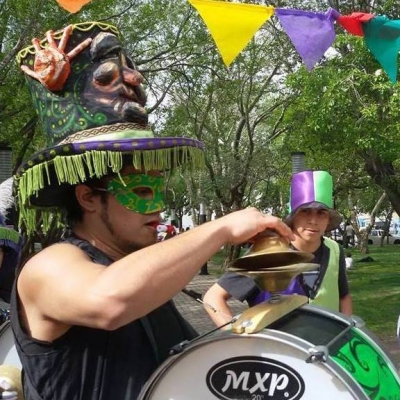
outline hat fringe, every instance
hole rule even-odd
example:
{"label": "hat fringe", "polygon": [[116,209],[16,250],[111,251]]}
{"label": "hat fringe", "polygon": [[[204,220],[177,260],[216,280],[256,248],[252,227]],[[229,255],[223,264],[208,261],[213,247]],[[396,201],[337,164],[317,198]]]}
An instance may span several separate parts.
{"label": "hat fringe", "polygon": [[108,174],[110,170],[117,174],[124,166],[123,157],[127,155],[132,156],[133,165],[137,170],[142,168],[146,171],[155,170],[168,170],[187,167],[191,169],[197,169],[204,166],[204,154],[201,148],[190,146],[180,146],[165,149],[143,150],[136,150],[132,153],[109,151],[91,151],[80,154],[65,156],[57,156],[53,159],[33,166],[24,172],[15,179],[18,189],[18,202],[20,206],[20,224],[25,225],[28,236],[36,230],[38,218],[42,218],[41,231],[45,232],[49,229],[54,218],[62,222],[62,213],[58,209],[49,208],[30,207],[30,196],[39,197],[40,191],[45,187],[57,184],[51,181],[49,167],[53,164],[58,185],[65,184],[75,185],[84,182],[90,178],[100,178]]}
{"label": "hat fringe", "polygon": [[4,242],[12,242],[15,244],[19,244],[21,237],[19,233],[13,229],[10,228],[0,227],[0,244],[1,242],[4,246]]}
{"label": "hat fringe", "polygon": [[25,227],[26,232],[29,237],[37,230],[37,225],[40,218],[41,220],[40,231],[45,234],[49,231],[52,226],[52,223],[55,219],[57,228],[64,228],[65,226],[64,216],[62,212],[57,209],[49,208],[44,209],[34,208],[30,208],[22,207],[19,216],[19,225]]}

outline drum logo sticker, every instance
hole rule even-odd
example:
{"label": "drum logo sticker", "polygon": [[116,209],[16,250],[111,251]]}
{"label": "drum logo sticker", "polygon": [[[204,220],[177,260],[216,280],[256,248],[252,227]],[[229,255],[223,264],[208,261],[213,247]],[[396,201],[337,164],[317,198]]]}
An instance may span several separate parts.
{"label": "drum logo sticker", "polygon": [[218,399],[227,400],[241,399],[242,400],[294,400],[301,399],[305,390],[305,385],[301,376],[292,368],[287,365],[272,359],[253,356],[241,356],[227,359],[213,366],[207,373],[206,382],[208,388]]}

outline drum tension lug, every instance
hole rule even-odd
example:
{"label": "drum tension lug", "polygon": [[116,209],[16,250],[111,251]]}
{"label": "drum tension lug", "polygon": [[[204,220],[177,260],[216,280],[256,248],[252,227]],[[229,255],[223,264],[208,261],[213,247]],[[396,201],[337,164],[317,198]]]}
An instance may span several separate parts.
{"label": "drum tension lug", "polygon": [[309,351],[310,356],[306,359],[306,363],[322,362],[326,362],[329,356],[329,352],[327,347],[325,346],[317,346],[310,348]]}
{"label": "drum tension lug", "polygon": [[185,340],[181,342],[169,349],[169,355],[175,355],[181,353],[184,349],[190,342],[191,341]]}

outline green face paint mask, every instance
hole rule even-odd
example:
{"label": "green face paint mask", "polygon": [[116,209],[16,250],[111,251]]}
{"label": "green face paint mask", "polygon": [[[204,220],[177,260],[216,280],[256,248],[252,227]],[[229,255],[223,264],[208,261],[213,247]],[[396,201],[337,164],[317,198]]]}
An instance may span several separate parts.
{"label": "green face paint mask", "polygon": [[118,202],[126,208],[141,214],[148,214],[162,211],[166,207],[163,199],[164,187],[164,178],[161,176],[154,176],[143,174],[132,174],[130,175],[123,175],[122,180],[118,177],[113,178],[108,184],[107,190],[112,193]]}

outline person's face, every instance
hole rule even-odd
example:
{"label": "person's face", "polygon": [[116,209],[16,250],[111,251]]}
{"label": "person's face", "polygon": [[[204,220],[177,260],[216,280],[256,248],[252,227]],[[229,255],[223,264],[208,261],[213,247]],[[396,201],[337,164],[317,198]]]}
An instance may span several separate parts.
{"label": "person's face", "polygon": [[[156,186],[160,183],[161,174],[157,171],[151,171],[146,174],[150,180],[146,180],[138,179],[138,185],[132,184],[136,175],[141,176],[142,172],[134,169],[132,166],[124,169],[121,175],[127,186],[121,187],[121,191],[117,189],[108,192],[106,202],[102,202],[101,206],[100,217],[103,224],[109,235],[122,251],[127,254],[137,250],[148,246],[157,242],[157,226],[160,222],[160,216],[163,206],[159,201],[159,193],[154,192],[163,189]],[[144,204],[154,198],[158,201],[153,209],[157,211],[151,212],[151,207],[144,208]],[[151,178],[155,178],[156,183],[154,188],[147,182],[151,182]],[[114,178],[105,184],[108,188],[112,182],[117,182]],[[140,211],[148,210],[145,213]],[[136,211],[133,210],[138,207]]]}
{"label": "person's face", "polygon": [[321,209],[305,208],[300,208],[296,213],[293,219],[292,228],[294,234],[298,236],[303,240],[310,243],[318,243],[326,230],[329,222],[329,214],[328,210]]}

